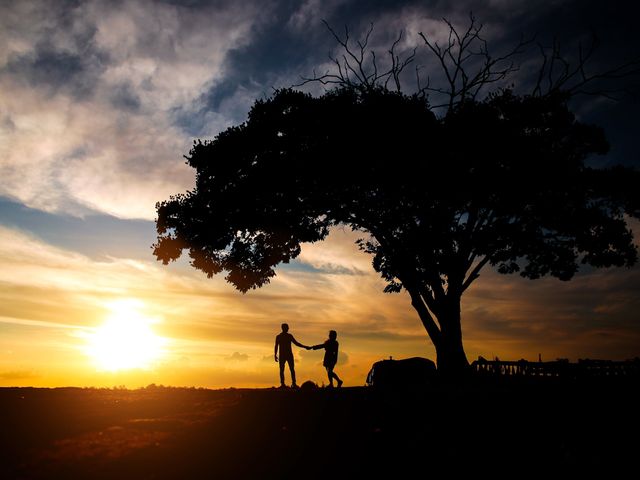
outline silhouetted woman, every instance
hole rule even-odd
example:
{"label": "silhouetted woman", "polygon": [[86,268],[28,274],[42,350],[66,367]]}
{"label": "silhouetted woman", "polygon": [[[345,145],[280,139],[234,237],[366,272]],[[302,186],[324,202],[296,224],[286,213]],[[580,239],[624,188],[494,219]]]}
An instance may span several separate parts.
{"label": "silhouetted woman", "polygon": [[324,343],[310,347],[311,349],[316,350],[324,348],[325,352],[323,364],[327,371],[329,382],[329,386],[333,388],[333,379],[337,379],[337,387],[342,387],[343,382],[333,370],[337,362],[339,344],[336,339],[337,337],[337,333],[334,329],[329,332],[329,338]]}

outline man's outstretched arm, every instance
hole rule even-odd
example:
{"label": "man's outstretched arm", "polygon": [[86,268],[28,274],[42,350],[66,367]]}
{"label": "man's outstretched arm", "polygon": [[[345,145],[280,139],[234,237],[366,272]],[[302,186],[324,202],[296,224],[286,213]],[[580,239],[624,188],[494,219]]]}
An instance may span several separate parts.
{"label": "man's outstretched arm", "polygon": [[301,348],[303,348],[308,349],[309,347],[300,343],[292,336],[291,335],[292,343]]}

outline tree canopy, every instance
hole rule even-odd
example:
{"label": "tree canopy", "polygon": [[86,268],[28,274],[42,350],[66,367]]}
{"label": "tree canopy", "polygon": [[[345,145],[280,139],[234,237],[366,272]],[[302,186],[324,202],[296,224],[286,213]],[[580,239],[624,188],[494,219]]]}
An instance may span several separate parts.
{"label": "tree canopy", "polygon": [[638,215],[634,188],[630,178],[637,179],[637,172],[619,168],[607,170],[590,168],[583,163],[590,153],[606,153],[608,146],[601,128],[577,122],[562,95],[520,97],[506,89],[483,100],[464,103],[443,118],[437,118],[424,99],[378,88],[364,92],[340,88],[318,98],[290,89],[277,91],[270,99],[256,101],[245,123],[222,132],[212,141],[196,142],[186,160],[196,171],[196,189],[158,204],[156,257],[166,263],[179,257],[183,249],[188,249],[193,266],[211,275],[227,271],[227,280],[242,292],[264,285],[275,274],[274,267],[299,255],[301,243],[323,240],[331,225],[345,224],[372,235],[362,246],[375,255],[374,266],[389,282],[388,291],[397,291],[415,275],[448,279],[453,275],[464,290],[473,279],[470,268],[476,260],[495,265],[501,273],[518,272],[533,279],[547,274],[570,280],[580,263],[602,266],[634,264],[637,254],[623,214]]}
{"label": "tree canopy", "polygon": [[[318,98],[294,89],[283,89],[254,103],[245,122],[221,132],[211,141],[196,141],[186,160],[196,171],[195,189],[158,203],[156,257],[167,264],[187,249],[193,266],[210,276],[225,272],[227,281],[243,292],[265,285],[275,274],[275,267],[298,256],[302,243],[324,240],[331,226],[346,225],[364,233],[358,245],[373,256],[372,266],[387,281],[385,292],[406,290],[438,353],[438,368],[458,372],[468,363],[461,343],[460,298],[486,265],[493,265],[501,274],[517,273],[532,280],[549,274],[562,280],[571,279],[582,264],[598,267],[634,265],[638,258],[626,217],[640,217],[639,171],[626,168],[599,169],[588,166],[588,157],[609,151],[602,128],[579,121],[567,105],[574,92],[555,87],[522,95],[502,87],[480,99],[479,88],[512,72],[512,67],[498,69],[486,49],[479,52],[485,60],[476,76],[467,75],[461,60],[445,71],[453,80],[448,91],[451,100],[444,114],[429,105],[425,88],[413,94],[403,94],[397,79],[407,63],[395,58],[387,73],[367,75],[363,65],[365,41],[352,63],[338,64],[339,74],[311,79],[336,86]],[[458,44],[452,35],[447,49],[432,48],[436,55],[473,48],[468,37],[485,45],[477,30],[470,29]],[[387,89],[388,79],[395,79],[396,90]]]}

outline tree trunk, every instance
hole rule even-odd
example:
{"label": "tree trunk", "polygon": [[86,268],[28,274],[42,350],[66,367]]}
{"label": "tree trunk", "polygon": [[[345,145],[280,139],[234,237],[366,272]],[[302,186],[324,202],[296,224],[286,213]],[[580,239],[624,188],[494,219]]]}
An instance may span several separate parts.
{"label": "tree trunk", "polygon": [[[439,374],[448,378],[460,378],[469,372],[469,364],[464,351],[462,340],[460,303],[461,296],[450,293],[437,303],[431,303],[434,308],[429,309],[423,298],[415,288],[407,288],[412,300],[412,305],[418,313],[421,320],[427,332],[435,347],[437,357],[436,361]],[[432,314],[437,315],[439,326],[435,322]]]}
{"label": "tree trunk", "polygon": [[460,301],[460,296],[451,297],[447,296],[446,304],[441,308],[437,317],[439,323],[441,327],[441,334],[438,342],[434,343],[436,350],[438,371],[442,376],[450,378],[457,378],[463,376],[468,373],[469,365],[464,349],[462,339]]}

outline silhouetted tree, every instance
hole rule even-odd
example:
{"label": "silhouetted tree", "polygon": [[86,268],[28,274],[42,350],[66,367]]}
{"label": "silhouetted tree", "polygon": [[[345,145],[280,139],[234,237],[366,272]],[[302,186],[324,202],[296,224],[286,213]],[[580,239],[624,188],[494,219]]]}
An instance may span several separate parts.
{"label": "silhouetted tree", "polygon": [[430,106],[423,86],[412,96],[386,87],[384,81],[395,78],[404,61],[396,57],[388,75],[372,82],[363,68],[360,80],[341,81],[338,73],[336,88],[318,97],[290,89],[277,90],[269,99],[255,101],[246,122],[223,131],[211,141],[196,141],[186,161],[196,170],[196,188],[158,204],[156,257],[167,264],[187,249],[193,266],[210,276],[226,271],[226,279],[242,292],[265,285],[275,274],[274,267],[299,255],[301,243],[324,240],[331,226],[346,225],[365,233],[359,247],[373,255],[373,266],[388,283],[385,292],[406,291],[436,349],[439,370],[451,374],[462,372],[468,364],[463,347],[460,312],[461,297],[488,263],[502,273],[518,273],[532,280],[548,274],[569,281],[582,263],[597,267],[633,265],[638,257],[625,215],[640,216],[637,188],[639,173],[626,168],[596,169],[584,165],[588,155],[606,153],[608,146],[601,128],[579,122],[566,105],[572,92],[559,88],[528,95],[517,95],[508,89],[500,89],[479,100],[476,89],[487,84],[481,82],[461,93],[454,82],[445,113],[438,117]]}

